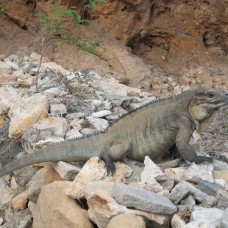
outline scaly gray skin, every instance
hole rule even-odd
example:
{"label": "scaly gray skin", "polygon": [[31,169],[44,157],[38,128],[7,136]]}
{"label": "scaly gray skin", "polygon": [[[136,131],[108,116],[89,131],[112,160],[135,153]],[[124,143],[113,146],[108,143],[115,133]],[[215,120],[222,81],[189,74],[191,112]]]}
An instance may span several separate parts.
{"label": "scaly gray skin", "polygon": [[212,162],[212,158],[197,155],[193,148],[189,144],[190,139],[194,130],[198,130],[202,129],[209,124],[216,110],[223,106],[228,104],[228,93],[205,89],[191,90],[184,92],[178,96],[154,101],[148,104],[130,112],[122,117],[108,128],[106,132],[102,132],[76,139],[66,141],[59,143],[51,144],[44,148],[32,154],[28,154],[21,158],[13,161],[0,169],[0,177],[20,168],[33,164],[42,162],[63,161],[85,161],[94,156],[99,156],[105,163],[108,172],[115,173],[115,167],[112,160],[119,160],[125,157],[136,160],[142,161],[147,154],[154,161],[169,152],[169,149],[176,145],[183,159],[191,162],[200,163],[205,161]]}

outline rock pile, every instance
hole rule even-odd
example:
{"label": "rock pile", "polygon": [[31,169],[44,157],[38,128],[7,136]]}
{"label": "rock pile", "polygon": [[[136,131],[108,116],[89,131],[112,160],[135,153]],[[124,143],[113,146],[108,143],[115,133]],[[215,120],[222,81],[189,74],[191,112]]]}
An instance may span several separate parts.
{"label": "rock pile", "polygon": [[[149,157],[145,157],[144,165],[128,160],[123,163],[116,162],[116,173],[112,176],[107,175],[104,163],[94,156],[83,165],[79,163],[70,164],[60,161],[54,164],[46,163],[23,168],[10,175],[0,178],[0,227],[38,227],[106,227],[110,228],[119,227],[171,227],[179,228],[202,227],[228,227],[228,192],[228,172],[227,155],[223,154],[222,161],[217,161],[213,164],[192,165],[187,166],[176,160],[156,165]],[[47,144],[78,137],[98,131],[103,131],[114,121],[128,111],[155,99],[152,95],[119,83],[112,77],[104,79],[94,71],[82,72],[69,72],[53,62],[44,61],[39,74],[38,91],[35,86],[39,56],[34,53],[30,56],[21,59],[14,55],[5,58],[1,57],[0,66],[0,130],[2,138],[0,140],[0,159],[1,165],[8,163],[14,156],[21,157],[25,152],[17,153],[23,150],[29,153]]]}

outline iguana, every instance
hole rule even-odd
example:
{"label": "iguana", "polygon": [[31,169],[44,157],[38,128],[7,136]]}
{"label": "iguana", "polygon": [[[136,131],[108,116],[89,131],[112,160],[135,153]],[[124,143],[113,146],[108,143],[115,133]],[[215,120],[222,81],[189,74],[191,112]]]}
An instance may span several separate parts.
{"label": "iguana", "polygon": [[125,156],[133,160],[142,161],[146,155],[155,160],[169,152],[169,149],[176,145],[183,159],[191,162],[200,163],[205,161],[212,162],[212,157],[198,156],[189,143],[191,137],[194,130],[200,131],[209,123],[216,111],[221,107],[228,104],[228,93],[223,91],[221,92],[211,89],[199,89],[197,90],[188,90],[176,96],[153,101],[122,116],[114,123],[109,126],[105,132],[100,132],[90,135],[49,145],[42,149],[38,150],[34,153],[25,155],[24,157],[14,160],[0,169],[0,177],[18,169],[33,164],[42,162],[63,161],[71,162],[72,161],[85,161],[94,156],[99,156],[105,163],[108,173],[115,173],[115,167],[112,161],[124,158]]}

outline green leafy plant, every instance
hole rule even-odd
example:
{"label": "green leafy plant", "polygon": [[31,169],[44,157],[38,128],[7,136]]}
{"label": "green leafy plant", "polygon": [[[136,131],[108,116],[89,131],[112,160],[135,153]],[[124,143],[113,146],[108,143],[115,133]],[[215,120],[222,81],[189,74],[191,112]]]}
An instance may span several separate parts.
{"label": "green leafy plant", "polygon": [[[50,14],[45,14],[41,12],[37,12],[35,15],[37,19],[41,26],[41,29],[39,29],[34,25],[28,21],[23,18],[20,18],[5,11],[5,9],[0,5],[0,13],[2,13],[18,20],[26,23],[33,27],[39,34],[41,37],[41,55],[38,67],[36,78],[36,88],[38,88],[38,77],[40,70],[42,62],[43,57],[47,48],[52,48],[53,52],[59,47],[65,44],[73,44],[77,50],[82,50],[90,53],[99,57],[101,57],[101,52],[96,49],[100,46],[100,41],[94,38],[84,36],[81,30],[81,24],[91,24],[89,20],[83,18],[80,14],[77,8],[73,6],[66,8],[56,1],[54,1],[53,6],[50,10]],[[84,4],[83,11],[96,8],[98,3],[102,3],[106,0],[82,0]]]}
{"label": "green leafy plant", "polygon": [[0,1],[0,3],[0,14],[5,12],[5,10],[2,6]]}
{"label": "green leafy plant", "polygon": [[[101,53],[96,49],[100,44],[99,40],[89,37],[83,35],[81,29],[81,24],[88,24],[91,22],[83,18],[79,13],[77,8],[72,6],[73,7],[66,8],[61,5],[57,2],[54,2],[53,6],[50,10],[51,12],[48,16],[40,12],[36,13],[36,17],[41,24],[45,30],[42,41],[42,50],[46,49],[47,47],[51,46],[53,51],[64,44],[69,43],[74,45],[77,49],[85,51],[97,56],[101,57]],[[96,7],[98,3],[104,2],[104,0],[91,0],[87,1],[83,0],[84,2],[84,9],[92,8]],[[76,35],[69,31],[69,28],[73,28]],[[41,53],[41,59],[43,56],[43,50]],[[41,60],[40,66],[42,62]]]}
{"label": "green leafy plant", "polygon": [[[56,1],[54,1],[53,6],[50,10],[50,14],[45,14],[41,12],[37,12],[35,15],[37,19],[41,26],[41,30],[33,24],[23,18],[20,18],[5,11],[3,7],[0,6],[0,11],[7,15],[11,15],[11,18],[15,18],[22,22],[26,23],[35,29],[39,34],[41,38],[41,50],[40,55],[41,55],[36,76],[36,89],[38,89],[38,77],[45,52],[48,48],[51,48],[53,52],[64,44],[73,44],[76,48],[76,50],[82,50],[97,56],[100,58],[105,60],[102,55],[102,53],[108,52],[113,55],[116,60],[118,61],[122,68],[126,78],[126,73],[123,66],[119,60],[111,51],[106,48],[104,48],[99,40],[92,37],[88,37],[83,35],[81,28],[81,24],[91,24],[90,20],[85,19],[83,15],[81,16],[78,9],[73,6],[66,8]],[[96,8],[97,4],[105,2],[105,0],[82,0],[84,5],[83,11]]]}
{"label": "green leafy plant", "polygon": [[84,7],[84,8],[88,8],[95,9],[96,8],[98,3],[104,3],[105,0],[84,0],[84,4],[85,2]]}
{"label": "green leafy plant", "polygon": [[88,74],[83,74],[79,72],[74,72],[75,78],[74,76],[75,80],[76,80],[81,84],[87,84],[89,80],[88,76],[86,75]]}
{"label": "green leafy plant", "polygon": [[[102,55],[95,49],[99,46],[100,42],[96,39],[90,37],[84,36],[81,31],[81,25],[91,21],[84,19],[79,13],[76,7],[65,8],[57,2],[54,2],[54,6],[50,9],[51,13],[49,15],[45,15],[40,12],[36,13],[36,17],[46,31],[45,32],[45,43],[52,46],[53,50],[59,46],[66,43],[70,43],[74,45],[80,49],[88,52],[95,55]],[[97,2],[105,2],[102,0],[90,0],[89,3],[85,3],[86,8],[90,7],[91,8],[97,6]],[[73,28],[76,35],[72,34],[69,30],[69,28]]]}

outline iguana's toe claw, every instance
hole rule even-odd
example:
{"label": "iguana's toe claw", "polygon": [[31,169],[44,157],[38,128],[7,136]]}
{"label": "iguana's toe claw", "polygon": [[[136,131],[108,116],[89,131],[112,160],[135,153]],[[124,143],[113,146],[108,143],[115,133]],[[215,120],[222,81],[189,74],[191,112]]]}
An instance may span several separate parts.
{"label": "iguana's toe claw", "polygon": [[105,153],[101,153],[99,157],[99,159],[103,160],[105,164],[108,176],[109,174],[113,175],[115,173],[116,169],[116,168],[111,158],[106,154]]}
{"label": "iguana's toe claw", "polygon": [[115,175],[114,174],[116,170],[116,168],[113,162],[111,161],[109,165],[109,170],[111,173],[111,175]]}

